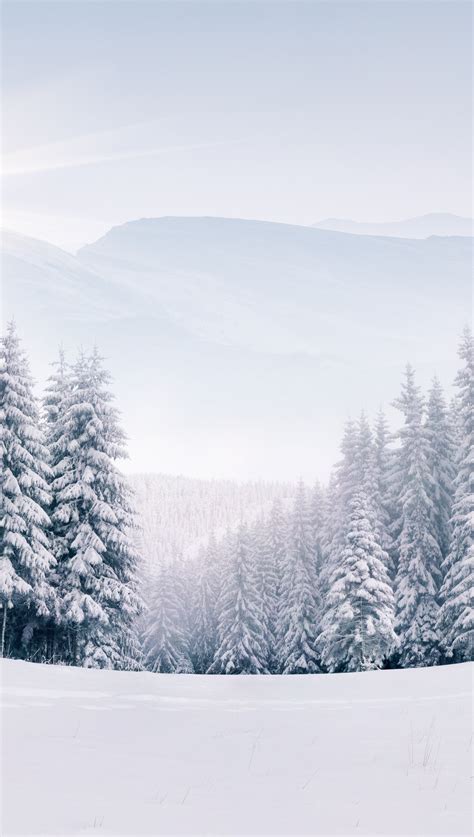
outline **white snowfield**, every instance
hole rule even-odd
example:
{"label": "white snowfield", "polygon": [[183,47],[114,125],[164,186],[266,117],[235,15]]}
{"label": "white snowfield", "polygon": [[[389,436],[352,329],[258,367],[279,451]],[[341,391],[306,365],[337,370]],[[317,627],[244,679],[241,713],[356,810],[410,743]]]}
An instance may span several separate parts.
{"label": "white snowfield", "polygon": [[433,669],[316,676],[205,676],[110,672],[47,666],[8,660],[2,662],[2,834],[193,835],[328,834],[467,835],[472,833],[470,780],[472,748],[472,664]]}

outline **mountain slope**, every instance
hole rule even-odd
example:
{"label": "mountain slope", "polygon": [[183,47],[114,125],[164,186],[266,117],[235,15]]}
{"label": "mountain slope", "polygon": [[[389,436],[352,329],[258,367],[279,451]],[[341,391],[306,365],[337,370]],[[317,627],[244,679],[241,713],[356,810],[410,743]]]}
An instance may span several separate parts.
{"label": "mountain slope", "polygon": [[420,383],[426,383],[436,371],[446,384],[455,374],[457,337],[470,310],[472,240],[464,237],[417,240],[374,238],[271,223],[210,218],[165,218],[137,221],[112,229],[107,235],[72,256],[49,245],[22,238],[4,241],[2,264],[5,318],[15,316],[34,363],[34,374],[43,379],[61,341],[69,352],[97,343],[114,375],[118,402],[130,440],[131,470],[177,473],[201,477],[288,479],[323,477],[336,457],[343,418],[364,408],[370,412],[394,399],[405,362],[409,360],[419,368]]}
{"label": "mountain slope", "polygon": [[201,546],[206,546],[212,532],[219,540],[229,528],[235,528],[241,519],[252,521],[260,514],[269,512],[273,501],[276,497],[291,499],[295,492],[294,486],[287,483],[255,482],[239,483],[227,480],[195,480],[182,476],[173,476],[162,474],[134,474],[129,476],[128,481],[134,492],[140,528],[138,532],[140,552],[145,558],[145,569],[152,571],[161,562],[166,562],[179,556],[194,557]]}
{"label": "mountain slope", "polygon": [[1,664],[2,694],[2,834],[198,835],[326,835],[330,834],[469,835],[473,829],[470,784],[472,745],[471,723],[472,665],[334,675],[270,676],[199,676],[89,670],[2,660]]}
{"label": "mountain slope", "polygon": [[458,216],[448,213],[431,213],[425,215],[395,222],[370,223],[358,222],[348,219],[329,218],[313,224],[314,228],[337,231],[360,235],[387,236],[422,239],[432,236],[473,236],[473,219]]}

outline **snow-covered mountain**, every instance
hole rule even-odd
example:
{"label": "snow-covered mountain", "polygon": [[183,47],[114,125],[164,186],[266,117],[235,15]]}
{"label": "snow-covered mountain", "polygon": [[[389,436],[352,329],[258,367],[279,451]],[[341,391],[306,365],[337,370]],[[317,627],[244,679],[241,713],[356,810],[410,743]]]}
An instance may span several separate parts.
{"label": "snow-covered mountain", "polygon": [[335,458],[343,420],[365,408],[371,412],[394,397],[405,362],[412,361],[423,384],[436,372],[448,384],[455,373],[457,337],[470,311],[472,239],[464,237],[439,237],[422,240],[359,236],[273,223],[212,218],[162,218],[137,221],[120,226],[73,256],[50,245],[16,235],[4,236],[2,255],[4,318],[14,316],[31,356],[36,377],[44,378],[60,342],[70,351],[97,342],[114,376],[118,401],[130,439],[131,470],[183,473],[187,476],[282,479],[324,477]]}
{"label": "snow-covered mountain", "polygon": [[430,213],[425,215],[393,222],[357,222],[350,219],[329,218],[313,224],[315,228],[342,232],[359,235],[384,236],[423,239],[432,236],[473,236],[473,219],[448,213]]}

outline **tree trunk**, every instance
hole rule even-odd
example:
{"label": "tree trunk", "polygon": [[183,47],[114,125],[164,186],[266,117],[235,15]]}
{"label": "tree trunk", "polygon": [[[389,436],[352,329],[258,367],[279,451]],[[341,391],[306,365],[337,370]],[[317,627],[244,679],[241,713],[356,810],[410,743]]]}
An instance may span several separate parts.
{"label": "tree trunk", "polygon": [[4,653],[5,637],[6,630],[7,612],[7,603],[5,600],[3,603],[3,613],[2,624],[0,644],[0,658],[3,658]]}

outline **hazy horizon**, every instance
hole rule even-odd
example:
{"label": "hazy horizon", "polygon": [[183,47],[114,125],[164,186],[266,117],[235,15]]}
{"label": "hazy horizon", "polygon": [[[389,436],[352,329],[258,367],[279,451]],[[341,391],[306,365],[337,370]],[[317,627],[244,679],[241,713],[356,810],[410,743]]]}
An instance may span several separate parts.
{"label": "hazy horizon", "polygon": [[97,238],[113,226],[135,218],[170,216],[224,216],[307,225],[332,216],[379,223],[441,211],[468,217],[471,213],[471,5],[463,2],[225,2],[76,2],[11,2],[3,2],[3,197],[3,225],[71,250]]}

